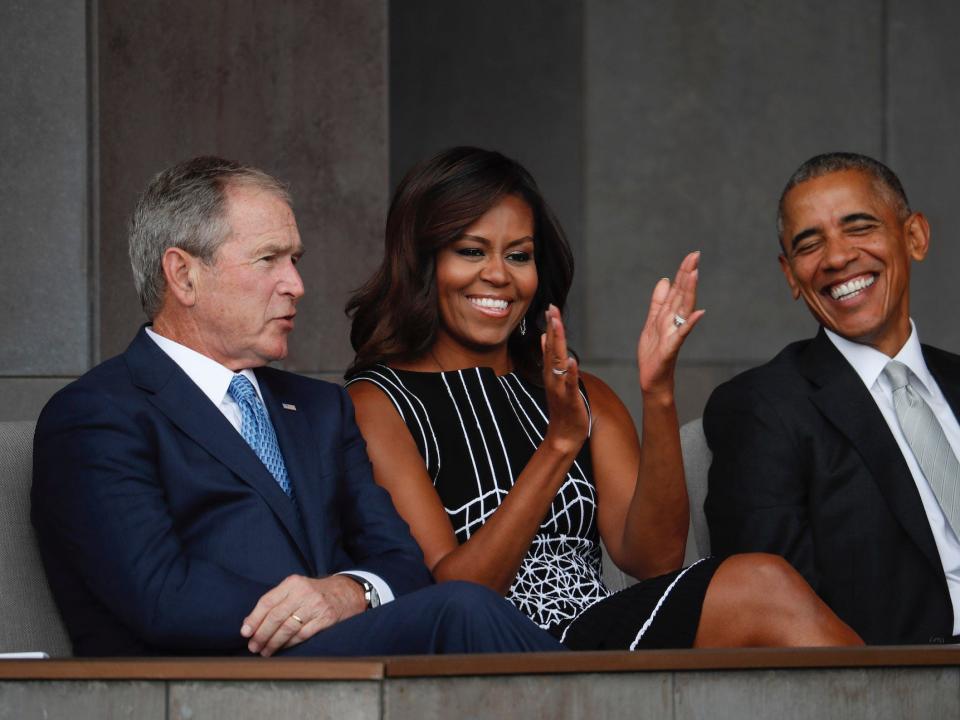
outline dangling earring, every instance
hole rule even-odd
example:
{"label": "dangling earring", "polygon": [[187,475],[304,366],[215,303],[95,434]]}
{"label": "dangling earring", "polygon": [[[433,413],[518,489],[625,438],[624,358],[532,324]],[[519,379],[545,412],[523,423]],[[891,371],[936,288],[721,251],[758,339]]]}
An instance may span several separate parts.
{"label": "dangling earring", "polygon": [[521,336],[525,336],[526,332],[526,319],[525,315],[522,319],[520,326],[520,332]]}

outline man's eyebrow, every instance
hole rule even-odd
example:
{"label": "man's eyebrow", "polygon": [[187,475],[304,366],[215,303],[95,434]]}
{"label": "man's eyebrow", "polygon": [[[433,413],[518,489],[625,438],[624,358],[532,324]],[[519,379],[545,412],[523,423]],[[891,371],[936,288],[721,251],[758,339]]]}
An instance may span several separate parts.
{"label": "man's eyebrow", "polygon": [[791,241],[791,250],[795,250],[799,243],[809,237],[817,235],[820,231],[818,228],[809,228],[802,231],[793,237]]}
{"label": "man's eyebrow", "polygon": [[254,253],[256,255],[278,255],[283,254],[302,255],[304,252],[304,247],[301,242],[293,245],[287,242],[269,241],[257,247]]}
{"label": "man's eyebrow", "polygon": [[[876,217],[866,212],[856,212],[843,216],[840,220],[840,225],[846,225],[858,222],[873,222],[880,223],[881,221]],[[817,228],[807,228],[793,237],[791,241],[791,250],[795,249],[800,242],[807,238],[816,235],[821,231]]]}
{"label": "man's eyebrow", "polygon": [[867,221],[870,222],[881,222],[878,218],[866,212],[855,212],[842,217],[840,222],[845,225],[850,223]]}

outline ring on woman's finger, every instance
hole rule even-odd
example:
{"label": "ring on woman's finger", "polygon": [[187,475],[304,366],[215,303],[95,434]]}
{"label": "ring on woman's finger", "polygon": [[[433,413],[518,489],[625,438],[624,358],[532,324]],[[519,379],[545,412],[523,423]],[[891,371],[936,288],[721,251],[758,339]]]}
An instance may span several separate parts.
{"label": "ring on woman's finger", "polygon": [[675,327],[679,328],[686,324],[687,319],[678,314],[674,314],[673,319],[673,323]]}
{"label": "ring on woman's finger", "polygon": [[565,368],[561,369],[552,366],[551,371],[555,376],[562,376],[568,374],[568,369]]}
{"label": "ring on woman's finger", "polygon": [[290,615],[291,619],[295,620],[298,624],[302,625],[304,624],[304,620],[300,618],[297,614],[294,613]]}

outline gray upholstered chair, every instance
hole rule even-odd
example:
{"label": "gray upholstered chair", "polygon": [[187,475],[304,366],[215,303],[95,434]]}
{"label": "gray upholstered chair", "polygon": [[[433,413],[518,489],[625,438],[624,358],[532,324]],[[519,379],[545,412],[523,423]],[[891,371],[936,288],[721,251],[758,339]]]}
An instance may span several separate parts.
{"label": "gray upholstered chair", "polygon": [[0,619],[0,652],[44,651],[52,657],[71,656],[71,644],[49,589],[30,519],[30,495],[34,422],[0,422]]}
{"label": "gray upholstered chair", "polygon": [[[703,432],[702,422],[700,418],[684,424],[680,430],[680,434],[690,511],[690,520],[684,565],[688,565],[700,558],[710,555],[710,541],[703,506],[707,490],[707,474],[712,457]],[[603,555],[604,571],[604,580],[612,590],[620,590],[636,581],[617,568],[604,550]]]}
{"label": "gray upholstered chair", "polygon": [[707,492],[707,477],[712,458],[703,430],[702,419],[698,418],[681,426],[680,434],[690,511],[690,532],[687,545],[687,563],[710,554],[710,543],[709,532],[704,511],[704,503]]}

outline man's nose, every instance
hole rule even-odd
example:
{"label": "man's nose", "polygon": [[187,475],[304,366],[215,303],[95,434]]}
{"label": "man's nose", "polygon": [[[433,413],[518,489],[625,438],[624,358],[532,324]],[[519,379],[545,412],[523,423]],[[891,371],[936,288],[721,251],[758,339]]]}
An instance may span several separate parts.
{"label": "man's nose", "polygon": [[828,235],[826,239],[824,260],[827,266],[834,269],[839,269],[844,267],[858,257],[858,251],[856,245],[842,233],[834,233]]}
{"label": "man's nose", "polygon": [[284,283],[283,292],[291,296],[296,300],[304,295],[305,290],[302,278],[295,264],[291,260],[288,269],[284,278]]}

